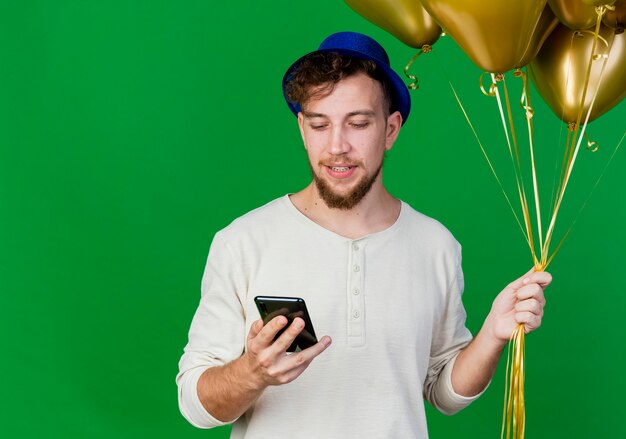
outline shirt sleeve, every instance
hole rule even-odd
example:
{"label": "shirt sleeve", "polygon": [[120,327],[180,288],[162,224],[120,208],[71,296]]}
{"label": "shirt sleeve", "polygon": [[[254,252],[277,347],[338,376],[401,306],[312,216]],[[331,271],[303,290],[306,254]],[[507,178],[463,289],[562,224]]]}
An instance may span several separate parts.
{"label": "shirt sleeve", "polygon": [[424,395],[428,402],[444,414],[451,415],[463,409],[480,396],[484,391],[477,395],[470,397],[460,395],[455,392],[452,385],[452,370],[457,357],[460,352],[472,339],[472,335],[465,325],[466,319],[466,313],[461,298],[464,286],[464,280],[461,265],[460,247],[459,247],[454,277],[447,290],[446,303],[434,330],[427,375],[424,385]]}
{"label": "shirt sleeve", "polygon": [[212,242],[201,284],[201,299],[191,324],[188,341],[179,364],[179,372],[176,377],[179,407],[182,414],[192,425],[201,428],[211,428],[231,423],[236,420],[224,422],[217,419],[205,410],[198,397],[197,384],[202,373],[209,368],[226,364],[242,355],[245,345],[245,314],[241,295],[245,288],[243,277],[225,241],[218,232]]}

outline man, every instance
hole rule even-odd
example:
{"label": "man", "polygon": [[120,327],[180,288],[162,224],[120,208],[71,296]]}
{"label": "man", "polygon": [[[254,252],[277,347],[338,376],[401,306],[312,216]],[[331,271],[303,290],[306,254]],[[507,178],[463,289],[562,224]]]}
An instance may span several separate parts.
{"label": "man", "polygon": [[[441,224],[419,213],[387,192],[382,181],[383,156],[393,145],[410,111],[410,97],[402,79],[390,69],[386,52],[373,39],[356,33],[336,33],[325,40],[317,51],[302,57],[288,70],[282,86],[287,100],[297,119],[313,175],[311,184],[298,193],[287,195],[245,215],[214,236],[202,283],[202,297],[191,327],[177,379],[181,412],[193,424],[204,429],[233,422],[233,438],[427,438],[423,397],[444,413],[452,414],[476,399],[489,383],[506,342],[518,323],[525,323],[528,332],[540,326],[545,301],[542,290],[551,282],[550,274],[530,272],[510,284],[498,295],[480,332],[474,340],[465,326],[465,313],[461,300],[463,285],[460,246]],[[297,296],[305,299],[316,331],[326,334],[314,346],[293,354],[285,352],[305,324],[298,317],[275,342],[274,337],[288,322],[282,315],[263,325],[252,299],[257,295]]]}

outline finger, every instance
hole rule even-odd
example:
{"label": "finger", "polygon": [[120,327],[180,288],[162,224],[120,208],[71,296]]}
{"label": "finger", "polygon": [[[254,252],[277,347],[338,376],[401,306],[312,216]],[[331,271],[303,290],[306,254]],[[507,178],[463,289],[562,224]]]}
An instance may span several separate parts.
{"label": "finger", "polygon": [[305,324],[302,318],[295,318],[286,330],[274,341],[273,346],[275,352],[278,353],[286,352],[296,338],[304,328]]}
{"label": "finger", "polygon": [[552,275],[548,272],[535,272],[528,275],[528,281],[525,280],[525,284],[534,283],[538,284],[545,288],[552,282]]}
{"label": "finger", "polygon": [[301,364],[300,366],[288,371],[283,377],[283,384],[289,383],[299,377],[306,369],[309,365],[311,363]]}
{"label": "finger", "polygon": [[328,336],[324,336],[319,342],[312,346],[295,354],[290,356],[290,362],[295,366],[303,364],[308,364],[315,358],[327,349],[332,343],[332,339]]}
{"label": "finger", "polygon": [[316,344],[302,351],[295,353],[283,356],[283,361],[278,365],[278,369],[273,371],[276,378],[279,383],[284,384],[292,381],[298,377],[310,364],[313,360],[331,345],[332,341],[330,337],[325,336]]}
{"label": "finger", "polygon": [[517,279],[511,282],[508,287],[516,290],[530,283],[537,283],[541,285],[545,288],[551,283],[552,277],[550,273],[544,272],[534,271],[534,268],[533,268]]}
{"label": "finger", "polygon": [[332,343],[332,339],[328,336],[324,336],[318,343],[304,350],[289,356],[289,360],[291,368],[285,374],[290,381],[293,380],[303,373],[305,369],[309,366],[314,359],[328,348]]}
{"label": "finger", "polygon": [[509,283],[508,287],[513,289],[516,290],[520,288],[524,285],[524,280],[530,276],[534,271],[534,267],[527,272],[523,275],[513,281]]}
{"label": "finger", "polygon": [[544,306],[541,302],[535,299],[529,299],[519,302],[515,306],[515,312],[530,312],[536,315],[541,316],[543,315],[543,310]]}
{"label": "finger", "polygon": [[280,330],[284,328],[288,321],[286,317],[280,315],[275,317],[266,324],[264,326],[255,338],[264,346],[268,346],[271,345],[276,335]]}
{"label": "finger", "polygon": [[263,327],[263,323],[261,319],[257,319],[259,320],[254,321],[251,326],[248,334],[247,339],[250,340],[256,337],[259,333]]}
{"label": "finger", "polygon": [[526,328],[525,327],[525,332],[527,333],[540,327],[541,325],[541,317],[528,311],[521,312],[515,312],[515,319],[518,324],[524,324]]}
{"label": "finger", "polygon": [[530,299],[535,299],[541,302],[545,302],[545,297],[543,288],[539,284],[533,283],[525,286],[516,291],[516,296],[518,301],[522,301]]}

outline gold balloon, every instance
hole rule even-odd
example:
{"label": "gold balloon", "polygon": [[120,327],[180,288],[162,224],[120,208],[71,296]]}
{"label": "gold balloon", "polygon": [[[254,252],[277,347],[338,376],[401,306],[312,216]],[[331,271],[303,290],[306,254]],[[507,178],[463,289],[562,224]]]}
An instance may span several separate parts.
{"label": "gold balloon", "polygon": [[522,66],[523,61],[528,59],[533,49],[532,44],[539,20],[545,7],[547,0],[422,0],[423,6],[430,14],[457,43],[476,65],[485,71],[493,73],[502,73],[514,68]]}
{"label": "gold balloon", "polygon": [[531,38],[529,49],[519,63],[519,67],[526,65],[534,59],[544,43],[549,36],[559,23],[559,19],[555,16],[550,7],[546,5],[540,17],[535,30]]}
{"label": "gold balloon", "polygon": [[[574,31],[560,24],[546,41],[536,58],[529,66],[530,74],[539,93],[552,109],[556,115],[566,122],[576,122],[581,106],[581,102],[594,36],[592,31]],[[626,34],[617,34],[609,27],[601,26],[600,35],[609,43],[610,51],[599,38],[596,48],[596,54],[608,54],[608,59],[599,83],[604,58],[600,57],[593,62],[583,109],[582,122],[584,120],[597,87],[597,94],[589,120],[595,119],[619,103],[626,95]]]}
{"label": "gold balloon", "polygon": [[581,0],[547,0],[554,13],[558,17],[561,22],[572,29],[586,29],[596,24],[597,18],[597,14],[594,6],[583,3]]}
{"label": "gold balloon", "polygon": [[623,33],[626,26],[626,0],[618,0],[613,5],[615,9],[613,11],[607,10],[602,20],[604,24],[616,30],[617,33]]}
{"label": "gold balloon", "polygon": [[419,0],[344,0],[350,7],[369,21],[387,31],[409,46],[419,48],[426,44],[431,45],[435,43],[441,34],[441,28],[425,10]]}

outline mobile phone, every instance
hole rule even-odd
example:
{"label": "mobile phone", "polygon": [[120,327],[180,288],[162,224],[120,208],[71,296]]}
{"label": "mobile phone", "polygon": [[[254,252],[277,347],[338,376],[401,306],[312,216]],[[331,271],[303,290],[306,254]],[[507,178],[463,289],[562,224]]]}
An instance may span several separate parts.
{"label": "mobile phone", "polygon": [[297,350],[303,350],[318,343],[313,327],[305,302],[302,298],[294,297],[258,296],[253,299],[265,324],[274,318],[280,315],[284,315],[288,320],[288,324],[277,333],[274,339],[275,340],[283,333],[296,317],[300,317],[304,320],[305,326],[286,352],[294,352]]}

